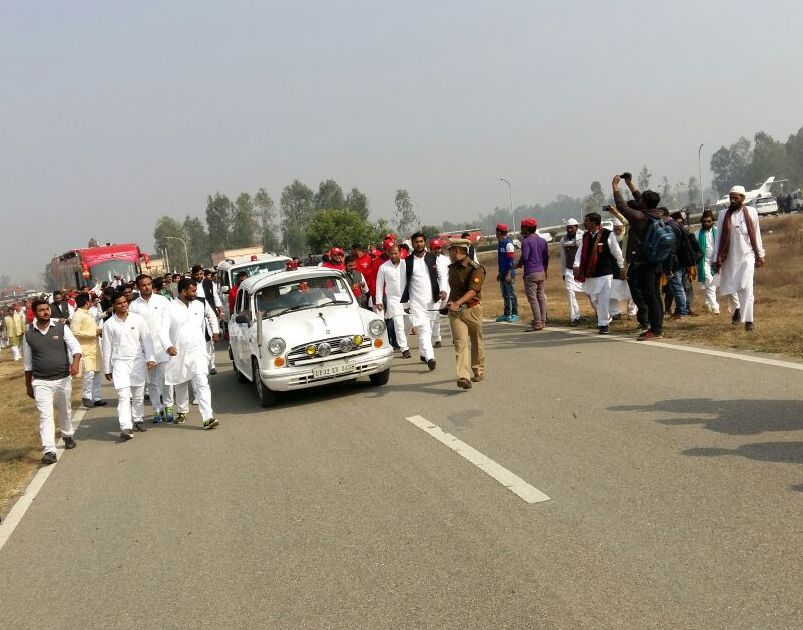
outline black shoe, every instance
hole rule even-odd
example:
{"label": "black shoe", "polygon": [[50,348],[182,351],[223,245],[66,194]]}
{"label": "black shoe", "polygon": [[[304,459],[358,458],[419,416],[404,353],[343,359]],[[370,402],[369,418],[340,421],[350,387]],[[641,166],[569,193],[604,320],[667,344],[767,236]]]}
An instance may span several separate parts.
{"label": "black shoe", "polygon": [[436,361],[435,359],[431,359],[426,362],[430,371],[434,371],[436,368]]}
{"label": "black shoe", "polygon": [[404,350],[400,358],[407,359],[411,358],[411,354],[409,350]]}
{"label": "black shoe", "polygon": [[143,400],[149,401],[150,399],[150,395],[147,393],[145,393],[143,398],[145,399]]}
{"label": "black shoe", "polygon": [[438,348],[442,347],[442,342],[440,341],[435,341],[433,345],[434,348]]}
{"label": "black shoe", "polygon": [[602,335],[606,335],[609,334],[609,328],[606,324],[605,326],[599,326],[598,329],[598,334]]}
{"label": "black shoe", "polygon": [[422,363],[427,363],[427,361],[425,357],[420,355],[419,358]]}
{"label": "black shoe", "polygon": [[103,400],[99,400],[97,401],[96,401],[92,404],[96,407],[102,407],[107,405],[108,404],[107,401]]}
{"label": "black shoe", "polygon": [[82,398],[82,403],[83,407],[88,409],[93,407],[93,403],[90,399]]}
{"label": "black shoe", "polygon": [[740,322],[741,313],[739,308],[737,308],[734,312],[732,316],[732,320],[731,320],[733,325],[738,325]]}
{"label": "black shoe", "polygon": [[143,421],[138,421],[133,424],[134,429],[139,432],[145,432],[149,429],[145,426]]}
{"label": "black shoe", "polygon": [[745,322],[745,332],[746,330],[748,332],[753,331],[753,323],[751,322]]}
{"label": "black shoe", "polygon": [[578,319],[574,319],[576,320],[571,320],[569,324],[570,327],[578,327],[580,323],[580,320]]}
{"label": "black shoe", "polygon": [[122,431],[121,430],[120,438],[123,440],[130,440],[134,438],[134,434],[132,429],[126,429]]}
{"label": "black shoe", "polygon": [[56,463],[57,457],[55,452],[48,452],[43,455],[41,462],[42,465],[51,465]]}
{"label": "black shoe", "polygon": [[68,436],[63,438],[64,445],[65,449],[69,450],[75,448],[77,444],[72,436]]}
{"label": "black shoe", "polygon": [[212,376],[216,375],[217,373],[217,372],[216,368],[211,368],[209,371],[209,375]]}

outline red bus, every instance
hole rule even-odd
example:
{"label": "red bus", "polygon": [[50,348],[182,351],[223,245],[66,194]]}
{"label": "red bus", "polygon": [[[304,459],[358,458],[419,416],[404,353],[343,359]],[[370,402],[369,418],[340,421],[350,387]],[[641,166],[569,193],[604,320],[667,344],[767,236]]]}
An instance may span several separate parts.
{"label": "red bus", "polygon": [[138,245],[129,243],[127,244],[118,244],[71,250],[52,259],[50,267],[50,281],[53,289],[65,287],[79,287],[107,281],[112,282],[117,275],[125,280],[133,280],[141,271],[140,261],[144,261],[146,268],[151,267],[148,255],[141,252]]}

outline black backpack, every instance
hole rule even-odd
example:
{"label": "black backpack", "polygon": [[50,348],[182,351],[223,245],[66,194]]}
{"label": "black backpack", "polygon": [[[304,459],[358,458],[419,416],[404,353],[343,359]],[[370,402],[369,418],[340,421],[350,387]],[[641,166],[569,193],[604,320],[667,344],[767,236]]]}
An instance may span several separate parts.
{"label": "black backpack", "polygon": [[684,268],[692,267],[697,265],[703,257],[703,253],[697,240],[696,236],[678,225],[678,230],[677,249],[676,254],[679,267]]}

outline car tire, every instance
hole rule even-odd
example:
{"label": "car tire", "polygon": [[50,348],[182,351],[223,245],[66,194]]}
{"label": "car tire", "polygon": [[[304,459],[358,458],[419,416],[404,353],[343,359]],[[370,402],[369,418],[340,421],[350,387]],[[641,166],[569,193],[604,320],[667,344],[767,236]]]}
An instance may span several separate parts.
{"label": "car tire", "polygon": [[237,368],[236,363],[232,362],[233,370],[233,371],[236,376],[239,383],[246,383],[248,380],[246,376]]}
{"label": "car tire", "polygon": [[255,357],[252,360],[252,365],[254,384],[260,404],[263,408],[274,406],[277,401],[277,397],[276,393],[272,391],[262,382],[258,363]]}
{"label": "car tire", "polygon": [[378,373],[370,374],[369,377],[372,386],[383,386],[387,384],[389,380],[390,376],[390,367],[384,371]]}

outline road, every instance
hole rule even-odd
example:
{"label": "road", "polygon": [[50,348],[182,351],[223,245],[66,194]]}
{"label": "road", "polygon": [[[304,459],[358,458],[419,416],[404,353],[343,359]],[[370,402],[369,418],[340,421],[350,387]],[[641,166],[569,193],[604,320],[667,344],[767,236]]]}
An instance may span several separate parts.
{"label": "road", "polygon": [[[438,350],[439,369],[432,373],[415,360],[396,360],[389,386],[378,388],[359,382],[294,395],[274,409],[261,410],[250,387],[237,383],[228,366],[211,380],[220,429],[202,432],[196,410],[184,426],[160,425],[129,443],[120,443],[112,407],[88,411],[77,434],[78,449],[65,454],[0,554],[0,598],[4,628],[29,628],[557,628],[803,628],[803,414],[801,370],[552,330],[534,334],[507,324],[487,324],[487,379],[466,393],[455,387],[451,345]],[[420,415],[552,498],[529,504],[405,418]]]}

